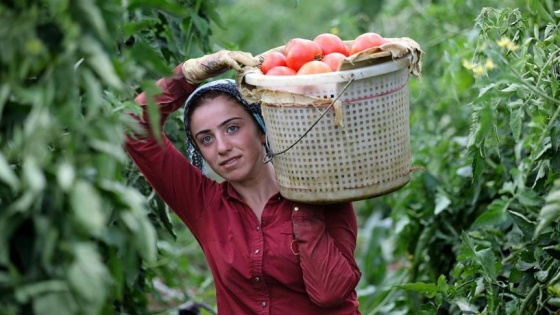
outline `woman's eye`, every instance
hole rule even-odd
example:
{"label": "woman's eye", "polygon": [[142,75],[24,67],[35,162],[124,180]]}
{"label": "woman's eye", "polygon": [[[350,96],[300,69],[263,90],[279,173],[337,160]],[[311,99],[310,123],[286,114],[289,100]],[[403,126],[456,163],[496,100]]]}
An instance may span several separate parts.
{"label": "woman's eye", "polygon": [[212,141],[212,137],[208,136],[203,136],[205,137],[200,138],[200,140],[199,140],[201,144],[204,144],[202,145],[210,143]]}
{"label": "woman's eye", "polygon": [[229,133],[237,131],[240,128],[237,126],[231,125],[233,126],[228,126],[227,131],[227,133]]}

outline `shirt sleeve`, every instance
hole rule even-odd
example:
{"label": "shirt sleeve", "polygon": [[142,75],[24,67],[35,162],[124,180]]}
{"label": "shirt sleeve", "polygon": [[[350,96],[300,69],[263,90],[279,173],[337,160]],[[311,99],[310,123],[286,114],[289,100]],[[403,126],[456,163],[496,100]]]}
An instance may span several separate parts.
{"label": "shirt sleeve", "polygon": [[184,103],[186,99],[194,90],[197,86],[189,84],[181,73],[181,64],[174,69],[174,75],[158,80],[156,84],[161,88],[161,94],[154,98],[161,113],[160,128],[163,142],[159,142],[154,136],[150,127],[147,106],[146,94],[143,92],[134,99],[142,106],[142,116],[131,115],[145,132],[140,135],[127,135],[125,139],[125,149],[138,168],[153,188],[166,203],[185,223],[194,232],[194,222],[200,215],[203,208],[202,204],[205,196],[204,188],[210,184],[208,179],[177,150],[163,132],[163,125],[169,114],[180,108]]}
{"label": "shirt sleeve", "polygon": [[355,214],[351,203],[326,206],[324,210],[306,206],[299,207],[298,211],[294,211],[292,218],[293,226],[300,256],[300,263],[303,273],[303,277],[307,292],[314,303],[322,307],[333,307],[342,303],[353,293],[361,277],[361,273],[354,258],[357,236],[357,223]]}

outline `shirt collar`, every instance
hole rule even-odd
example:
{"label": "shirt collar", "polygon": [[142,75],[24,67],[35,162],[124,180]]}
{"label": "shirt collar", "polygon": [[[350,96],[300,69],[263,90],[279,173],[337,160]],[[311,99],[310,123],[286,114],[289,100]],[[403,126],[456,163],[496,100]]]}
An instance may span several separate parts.
{"label": "shirt collar", "polygon": [[[223,198],[228,199],[236,199],[241,201],[243,200],[242,198],[229,182],[225,181],[222,184],[222,194]],[[273,195],[270,199],[270,200],[281,201],[283,198],[280,193],[281,192],[277,192],[277,193]]]}

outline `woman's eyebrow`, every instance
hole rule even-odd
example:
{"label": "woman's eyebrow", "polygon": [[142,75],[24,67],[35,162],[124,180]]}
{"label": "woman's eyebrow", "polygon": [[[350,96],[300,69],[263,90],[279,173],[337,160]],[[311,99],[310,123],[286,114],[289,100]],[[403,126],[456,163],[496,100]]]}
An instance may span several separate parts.
{"label": "woman's eyebrow", "polygon": [[[222,126],[226,125],[232,121],[242,119],[241,117],[233,117],[224,121],[217,126],[219,128],[224,127]],[[202,134],[210,133],[212,131],[209,129],[205,129],[198,132],[194,135],[194,137],[198,137],[201,133]]]}

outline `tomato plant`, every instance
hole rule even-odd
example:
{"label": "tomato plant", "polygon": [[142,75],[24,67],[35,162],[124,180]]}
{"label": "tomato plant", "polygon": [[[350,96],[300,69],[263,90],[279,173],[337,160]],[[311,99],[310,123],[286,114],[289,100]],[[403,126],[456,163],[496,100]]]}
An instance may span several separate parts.
{"label": "tomato plant", "polygon": [[313,60],[311,61],[306,63],[298,70],[297,74],[299,75],[312,74],[325,73],[332,72],[332,70],[330,66],[324,62],[322,61],[317,60]]}
{"label": "tomato plant", "polygon": [[297,73],[295,70],[286,66],[277,66],[272,68],[267,71],[266,75],[274,75],[278,76],[289,75],[296,75]]}
{"label": "tomato plant", "polygon": [[332,71],[337,71],[340,64],[346,57],[347,56],[343,54],[338,52],[333,52],[324,56],[321,60],[322,62],[326,63],[330,67]]}
{"label": "tomato plant", "polygon": [[294,38],[287,44],[285,48],[286,62],[287,66],[297,71],[306,63],[322,56],[321,49],[317,44],[311,40],[307,39],[299,38]]}
{"label": "tomato plant", "polygon": [[356,37],[350,48],[349,54],[352,55],[362,51],[368,49],[382,45],[385,41],[382,36],[376,33],[372,32],[367,32],[369,33],[364,33]]}
{"label": "tomato plant", "polygon": [[323,56],[331,53],[336,52],[340,53],[348,57],[348,49],[340,37],[334,34],[330,33],[323,33],[316,36],[313,41],[318,44],[322,51]]}
{"label": "tomato plant", "polygon": [[271,51],[265,55],[263,62],[261,65],[261,71],[265,74],[271,69],[278,66],[286,66],[286,57],[283,53],[275,51]]}

